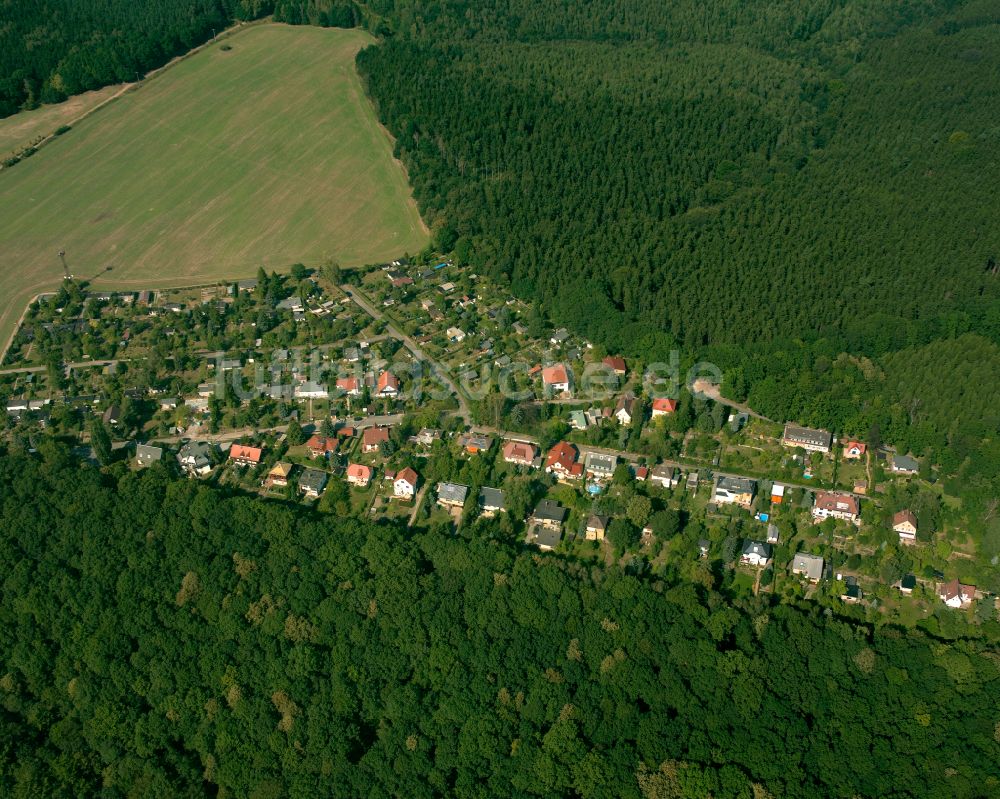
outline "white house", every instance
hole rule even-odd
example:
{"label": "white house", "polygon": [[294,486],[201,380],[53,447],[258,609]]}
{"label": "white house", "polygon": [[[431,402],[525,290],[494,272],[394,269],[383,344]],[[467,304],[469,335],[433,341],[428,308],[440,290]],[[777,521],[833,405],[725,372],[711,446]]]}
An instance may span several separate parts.
{"label": "white house", "polygon": [[897,512],[893,517],[893,530],[898,534],[900,542],[906,544],[914,543],[916,541],[917,525],[917,520],[915,515],[911,510],[908,509]]}
{"label": "white house", "polygon": [[765,543],[749,540],[744,541],[741,557],[741,562],[745,564],[757,567],[766,567],[770,562],[772,551],[771,546]]}
{"label": "white house", "polygon": [[394,494],[395,499],[410,500],[414,497],[417,487],[418,477],[415,471],[411,468],[407,467],[402,470],[396,475],[393,486]]}
{"label": "white house", "polygon": [[857,498],[851,495],[829,493],[831,492],[818,492],[815,497],[815,501],[812,510],[812,516],[818,520],[830,517],[840,519],[854,523],[859,521],[860,510]]}

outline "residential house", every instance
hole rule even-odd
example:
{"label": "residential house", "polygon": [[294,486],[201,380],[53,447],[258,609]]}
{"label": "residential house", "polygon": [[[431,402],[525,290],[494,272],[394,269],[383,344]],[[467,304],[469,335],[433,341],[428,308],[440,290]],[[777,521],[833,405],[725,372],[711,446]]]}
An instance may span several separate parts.
{"label": "residential house", "polygon": [[518,321],[513,323],[512,328],[518,336],[525,336],[528,332],[529,328],[523,322]]}
{"label": "residential house", "polygon": [[856,480],[854,484],[853,490],[855,494],[862,495],[867,495],[868,485],[867,480]]}
{"label": "residential house", "polygon": [[775,505],[783,503],[785,494],[786,486],[776,483],[772,485],[771,496],[771,503]]}
{"label": "residential house", "polygon": [[306,442],[306,446],[313,458],[326,457],[337,452],[339,445],[339,441],[335,438],[315,434]]}
{"label": "residential house", "polygon": [[918,473],[920,466],[918,461],[914,458],[908,455],[903,455],[895,454],[892,459],[890,466],[890,471],[896,474],[901,474],[910,475]]}
{"label": "residential house", "polygon": [[961,608],[966,607],[975,599],[976,586],[961,584],[957,578],[951,582],[939,584],[938,589],[939,598],[948,606],[952,608]]}
{"label": "residential house", "polygon": [[749,478],[720,476],[716,484],[713,499],[717,504],[736,504],[745,508],[750,508],[756,493],[757,482]]}
{"label": "residential house", "polygon": [[542,380],[544,390],[549,394],[568,394],[571,389],[571,380],[569,371],[565,365],[561,363],[557,363],[542,370]]}
{"label": "residential house", "polygon": [[917,530],[917,519],[914,513],[910,509],[905,509],[894,514],[892,521],[892,528],[899,536],[900,543],[907,544],[915,543]]}
{"label": "residential house", "polygon": [[293,465],[286,462],[278,462],[269,472],[264,482],[264,488],[281,487],[287,487],[290,476],[293,470]]}
{"label": "residential house", "polygon": [[905,595],[911,595],[916,585],[916,577],[912,574],[907,574],[900,580],[900,591]]}
{"label": "residential house", "polygon": [[213,469],[211,456],[214,449],[213,444],[203,441],[192,441],[182,446],[178,452],[177,459],[181,468],[190,475],[203,476],[210,473]]}
{"label": "residential house", "polygon": [[449,340],[454,343],[461,343],[466,337],[466,333],[459,328],[453,326],[446,329],[446,334]]}
{"label": "residential house", "polygon": [[369,453],[377,452],[382,444],[389,441],[389,430],[385,427],[370,427],[365,429],[362,435],[362,452]]}
{"label": "residential house", "polygon": [[609,521],[607,516],[591,514],[585,523],[585,536],[586,540],[596,540],[600,541],[604,540]]}
{"label": "residential house", "polygon": [[229,459],[239,466],[255,466],[260,463],[263,449],[256,447],[243,445],[234,443],[230,448]]}
{"label": "residential house", "polygon": [[298,482],[298,489],[306,498],[313,499],[318,498],[323,491],[328,481],[328,476],[326,472],[314,469],[305,469],[299,477]]}
{"label": "residential house", "polygon": [[199,384],[198,389],[197,389],[199,397],[206,398],[214,396],[216,387],[215,381]]}
{"label": "residential house", "polygon": [[860,519],[860,509],[858,499],[852,495],[827,492],[816,492],[814,503],[811,513],[813,517],[818,520],[832,517],[854,523],[858,523]]}
{"label": "residential house", "polygon": [[531,522],[538,526],[554,530],[560,530],[567,514],[567,510],[557,502],[549,499],[543,499],[538,504],[532,514]]}
{"label": "residential house", "polygon": [[120,406],[116,404],[111,404],[105,411],[101,417],[105,425],[117,425],[120,423],[122,415]]}
{"label": "residential house", "polygon": [[850,440],[843,443],[843,459],[856,460],[861,459],[866,453],[867,447],[865,443],[854,440]]}
{"label": "residential house", "polygon": [[603,359],[602,363],[609,368],[619,377],[624,377],[627,373],[625,359],[619,356],[608,356]]}
{"label": "residential house", "polygon": [[437,429],[423,428],[414,436],[414,442],[423,446],[432,446],[434,442],[441,439],[441,431]]}
{"label": "residential house", "polygon": [[572,479],[580,479],[583,475],[583,464],[578,463],[578,450],[574,445],[567,442],[560,442],[551,449],[546,459],[545,472],[554,474],[560,480]]}
{"label": "residential house", "polygon": [[741,554],[741,563],[756,567],[766,567],[770,562],[772,554],[772,547],[766,543],[745,539]]}
{"label": "residential house", "polygon": [[537,457],[538,451],[534,444],[528,442],[514,441],[508,441],[503,448],[503,460],[507,463],[520,466],[531,467]]}
{"label": "residential house", "polygon": [[773,523],[769,522],[767,526],[766,537],[766,541],[768,544],[775,545],[779,543],[780,536],[778,527]]}
{"label": "residential house", "polygon": [[359,488],[366,488],[369,484],[373,475],[373,469],[366,465],[353,463],[348,465],[346,475],[348,483]]}
{"label": "residential house", "polygon": [[439,289],[443,294],[450,294],[456,289],[456,285],[451,281],[440,284]]}
{"label": "residential house", "polygon": [[822,578],[823,572],[824,560],[822,557],[806,553],[797,553],[793,558],[791,566],[791,574],[803,576],[811,582],[817,582]]}
{"label": "residential house", "polygon": [[473,433],[469,433],[460,437],[459,441],[460,445],[470,454],[474,454],[482,452],[486,452],[493,446],[493,438],[488,435]]}
{"label": "residential house", "polygon": [[700,558],[707,558],[710,552],[711,542],[707,539],[698,539],[697,545]]}
{"label": "residential house", "polygon": [[380,397],[394,397],[398,396],[400,388],[400,381],[395,375],[388,371],[384,371],[379,375],[376,390],[376,395]]}
{"label": "residential house", "polygon": [[697,492],[699,480],[699,476],[697,471],[692,471],[687,474],[685,490],[692,493]]}
{"label": "residential house", "polygon": [[675,466],[664,463],[654,466],[650,475],[650,482],[664,489],[670,490],[677,486],[680,480],[680,470]]}
{"label": "residential house", "polygon": [[320,383],[313,381],[306,381],[294,387],[294,397],[301,399],[326,399],[330,396],[326,387]]}
{"label": "residential house", "polygon": [[626,392],[618,400],[614,414],[619,424],[624,426],[631,424],[638,409],[638,400],[632,392]]}
{"label": "residential house", "polygon": [[606,480],[611,479],[617,466],[618,462],[617,456],[613,455],[594,452],[587,452],[585,456],[584,465],[584,472],[587,477],[597,480]]}
{"label": "residential house", "polygon": [[174,397],[169,397],[165,398],[161,398],[158,403],[160,410],[175,410],[179,404],[178,398]]}
{"label": "residential house", "polygon": [[570,411],[569,420],[569,424],[573,429],[584,430],[589,426],[589,421],[584,411],[578,410]]}
{"label": "residential house", "polygon": [[362,388],[360,379],[356,377],[346,377],[342,378],[338,378],[335,386],[349,396],[360,396],[362,392]]}
{"label": "residential house", "polygon": [[137,444],[136,449],[136,460],[138,466],[144,468],[149,466],[154,463],[161,461],[163,454],[163,449],[159,447],[143,444]]}
{"label": "residential house", "polygon": [[407,467],[396,474],[393,485],[394,498],[405,500],[412,500],[416,492],[418,481],[418,475],[412,468]]}
{"label": "residential house", "polygon": [[633,477],[638,482],[646,482],[649,477],[650,469],[646,466],[637,466],[633,468]]}
{"label": "residential house", "polygon": [[658,417],[674,413],[677,407],[677,400],[666,398],[654,398],[651,404],[651,417],[654,419]]}
{"label": "residential house", "polygon": [[782,442],[786,447],[799,447],[808,451],[829,453],[832,441],[832,434],[825,430],[806,428],[789,423],[785,425]]}
{"label": "residential house", "polygon": [[487,487],[482,487],[479,492],[477,500],[481,514],[487,517],[490,517],[499,512],[506,510],[505,503],[505,495],[502,489]]}
{"label": "residential house", "polygon": [[845,589],[839,598],[846,603],[851,604],[856,604],[860,602],[862,598],[862,593],[855,577],[845,577]]}
{"label": "residential house", "polygon": [[441,482],[437,484],[437,502],[439,505],[452,507],[463,508],[468,494],[469,488],[468,486],[446,482]]}

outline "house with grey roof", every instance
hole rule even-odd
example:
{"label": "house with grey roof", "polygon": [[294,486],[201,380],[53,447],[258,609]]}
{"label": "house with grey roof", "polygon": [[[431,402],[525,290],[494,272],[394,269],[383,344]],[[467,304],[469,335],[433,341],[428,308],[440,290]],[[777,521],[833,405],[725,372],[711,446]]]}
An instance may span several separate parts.
{"label": "house with grey roof", "polygon": [[610,479],[613,475],[614,471],[617,466],[617,456],[613,455],[594,452],[587,452],[585,456],[584,465],[584,469],[586,476],[596,479]]}
{"label": "house with grey roof", "polygon": [[159,447],[142,444],[137,444],[136,449],[136,460],[138,466],[144,468],[149,466],[153,463],[161,461],[163,454],[163,449]]}
{"label": "house with grey roof", "polygon": [[210,473],[213,467],[212,460],[212,454],[214,450],[214,445],[205,441],[192,441],[183,445],[178,452],[177,457],[178,465],[190,476],[204,476]]}
{"label": "house with grey roof", "polygon": [[464,485],[447,482],[441,482],[437,484],[437,501],[438,505],[463,508],[469,491],[469,487]]}
{"label": "house with grey roof", "polygon": [[826,453],[830,451],[832,440],[832,434],[828,431],[803,427],[789,423],[785,425],[782,442],[786,447],[800,447],[805,450]]}
{"label": "house with grey roof", "polygon": [[313,499],[318,498],[326,486],[328,479],[328,473],[319,470],[306,468],[298,478],[298,489],[305,497]]}
{"label": "house with grey roof", "polygon": [[898,474],[915,474],[919,472],[920,464],[916,459],[908,455],[894,454],[891,461],[890,468],[891,472]]}
{"label": "house with grey roof", "polygon": [[811,582],[817,582],[822,578],[824,562],[822,557],[806,553],[797,553],[793,558],[791,566],[791,574],[803,576]]}
{"label": "house with grey roof", "polygon": [[718,504],[736,504],[749,509],[756,492],[756,481],[748,478],[727,476],[720,476],[717,481],[713,499]]}
{"label": "house with grey roof", "polygon": [[499,512],[506,511],[504,491],[501,489],[490,487],[484,487],[480,489],[478,497],[478,505],[481,511],[482,515],[489,517]]}
{"label": "house with grey roof", "polygon": [[741,554],[741,562],[747,565],[765,567],[770,563],[772,552],[772,547],[767,543],[746,539],[744,543]]}
{"label": "house with grey roof", "polygon": [[567,510],[555,501],[547,499],[542,499],[538,504],[532,514],[531,521],[538,526],[560,530],[567,514]]}

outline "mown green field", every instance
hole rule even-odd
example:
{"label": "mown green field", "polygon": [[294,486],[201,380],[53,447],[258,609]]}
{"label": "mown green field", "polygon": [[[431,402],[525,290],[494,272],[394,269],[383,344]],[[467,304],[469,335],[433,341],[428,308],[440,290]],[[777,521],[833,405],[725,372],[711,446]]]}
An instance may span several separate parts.
{"label": "mown green field", "polygon": [[354,66],[354,55],[372,39],[363,32],[265,24],[251,27],[185,59],[75,126],[73,130],[0,176],[0,348],[4,345],[27,302],[37,293],[57,287],[62,271],[57,252],[64,248],[70,271],[102,288],[155,287],[253,275],[260,265],[281,271],[296,261],[313,265],[331,257],[347,265],[385,260],[422,248],[428,239],[401,167],[392,157],[391,143],[365,97]]}

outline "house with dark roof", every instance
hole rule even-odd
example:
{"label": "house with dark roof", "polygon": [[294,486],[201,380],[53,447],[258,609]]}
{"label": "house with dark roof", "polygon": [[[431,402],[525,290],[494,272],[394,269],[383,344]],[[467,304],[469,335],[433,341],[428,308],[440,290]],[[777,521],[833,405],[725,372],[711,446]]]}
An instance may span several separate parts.
{"label": "house with dark roof", "polygon": [[794,555],[791,566],[791,574],[802,576],[811,582],[817,582],[822,578],[824,562],[822,557],[806,553],[798,553]]}
{"label": "house with dark roof", "polygon": [[766,567],[770,562],[772,554],[772,547],[765,543],[747,539],[744,542],[741,554],[741,563],[756,567]]}
{"label": "house with dark roof", "polygon": [[557,502],[547,499],[543,499],[538,504],[532,514],[531,521],[532,523],[541,527],[560,530],[567,514],[567,510]]}
{"label": "house with dark roof", "polygon": [[584,471],[587,477],[599,480],[605,480],[610,479],[613,475],[618,463],[617,456],[610,454],[601,453],[590,451],[585,454]]}
{"label": "house with dark roof", "polygon": [[584,527],[584,532],[586,540],[604,540],[607,528],[610,520],[607,516],[596,514],[591,514],[586,521]]}
{"label": "house with dark roof", "polygon": [[786,423],[784,430],[782,442],[786,447],[799,447],[808,451],[827,453],[831,450],[832,434],[825,430],[802,427],[791,423]]}
{"label": "house with dark roof", "polygon": [[720,476],[717,481],[713,497],[714,501],[718,504],[736,504],[745,508],[750,508],[756,493],[756,481],[748,478],[725,476]]}
{"label": "house with dark roof", "polygon": [[908,455],[894,454],[890,464],[890,471],[896,474],[901,474],[910,475],[918,473],[920,466],[918,461],[914,458]]}
{"label": "house with dark roof", "polygon": [[482,515],[490,517],[499,512],[506,510],[505,503],[505,495],[502,489],[490,487],[482,487],[479,492],[478,497],[478,506]]}
{"label": "house with dark roof", "polygon": [[137,444],[136,449],[136,460],[138,466],[144,468],[161,461],[163,454],[163,449],[159,447],[143,444]]}
{"label": "house with dark roof", "polygon": [[305,469],[298,478],[298,489],[305,497],[313,499],[318,498],[323,491],[328,481],[328,476],[326,472],[314,469]]}

